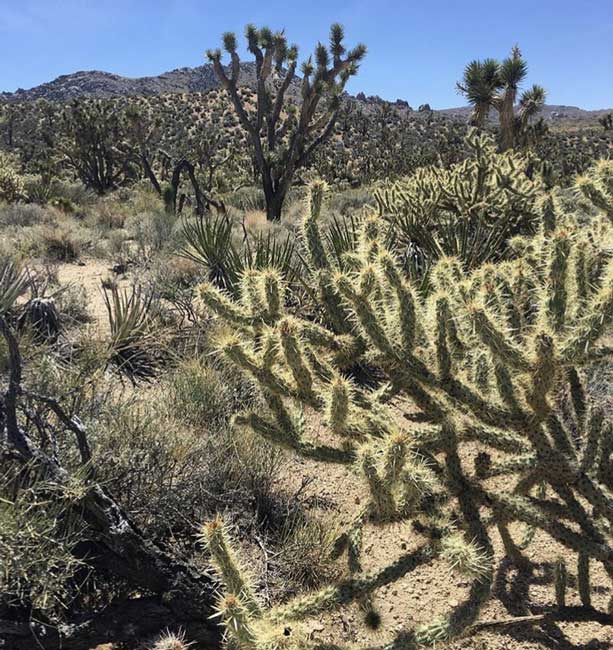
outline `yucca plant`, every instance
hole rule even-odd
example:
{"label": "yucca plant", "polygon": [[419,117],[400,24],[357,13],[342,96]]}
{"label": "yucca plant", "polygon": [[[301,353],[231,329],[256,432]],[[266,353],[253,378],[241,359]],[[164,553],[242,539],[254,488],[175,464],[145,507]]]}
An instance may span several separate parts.
{"label": "yucca plant", "polygon": [[233,224],[227,216],[222,215],[213,218],[207,217],[199,218],[195,221],[183,221],[184,244],[180,250],[180,254],[204,267],[210,281],[220,288],[235,296],[238,294],[241,275],[248,269],[276,268],[288,283],[293,283],[298,269],[295,257],[296,245],[289,234],[279,242],[270,232],[265,235],[260,233],[252,239],[245,235],[242,248],[234,243]]}
{"label": "yucca plant", "polygon": [[163,348],[163,333],[160,326],[156,321],[158,306],[151,293],[146,293],[138,287],[134,287],[129,291],[114,287],[102,289],[109,322],[110,336],[108,347],[108,360],[120,372],[126,375],[133,381],[152,377],[161,361]]}
{"label": "yucca plant", "polygon": [[13,262],[3,260],[0,264],[0,315],[4,316],[12,309],[17,299],[27,291],[30,281],[27,272],[18,268]]}
{"label": "yucca plant", "polygon": [[180,254],[205,268],[210,279],[215,285],[232,293],[237,286],[241,271],[244,267],[240,253],[233,243],[233,226],[231,221],[226,215],[219,215],[213,218],[207,217],[198,217],[195,221],[184,220],[182,226],[184,244],[180,250]]}

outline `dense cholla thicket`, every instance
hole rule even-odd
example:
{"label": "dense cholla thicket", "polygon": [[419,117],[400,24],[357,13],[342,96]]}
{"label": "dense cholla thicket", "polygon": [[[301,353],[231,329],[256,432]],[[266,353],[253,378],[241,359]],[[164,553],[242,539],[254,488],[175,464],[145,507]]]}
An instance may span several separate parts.
{"label": "dense cholla thicket", "polygon": [[[381,216],[364,217],[356,251],[346,255],[341,269],[327,248],[318,225],[325,190],[320,182],[311,187],[303,230],[312,285],[323,315],[321,324],[287,314],[283,281],[275,270],[252,271],[244,275],[240,300],[234,301],[208,283],[201,288],[202,299],[233,331],[218,343],[228,358],[258,381],[269,411],[248,411],[237,420],[270,441],[310,459],[352,467],[367,487],[370,497],[357,508],[352,523],[337,539],[336,555],[346,554],[350,577],[267,610],[263,605],[236,555],[221,519],[204,525],[203,533],[225,591],[217,606],[230,640],[242,649],[277,647],[331,647],[301,635],[301,621],[357,600],[367,606],[371,592],[410,573],[423,564],[444,561],[471,580],[464,599],[441,618],[413,629],[408,622],[400,632],[390,631],[381,648],[412,648],[454,638],[475,621],[492,588],[495,565],[492,536],[498,534],[510,559],[520,564],[523,552],[511,531],[515,521],[545,532],[576,557],[580,597],[586,606],[591,602],[590,562],[600,562],[613,580],[613,431],[607,415],[585,394],[583,368],[607,351],[598,342],[613,318],[613,285],[612,162],[602,162],[579,186],[600,210],[586,230],[580,229],[573,214],[562,209],[556,192],[544,195],[536,234],[511,238],[509,259],[467,270],[457,257],[442,256],[431,271],[433,289],[424,295],[404,275],[392,247],[386,244]],[[393,563],[372,573],[362,573],[362,530],[371,523],[393,536],[397,522],[411,520],[422,541]],[[558,605],[564,606],[567,573],[565,563],[558,563],[556,590]],[[308,436],[305,413],[324,422],[327,432],[324,436]],[[358,369],[370,369],[375,386],[355,380]],[[573,414],[563,413],[558,402],[568,394]],[[366,619],[376,626],[378,613],[370,611]],[[451,185],[440,188],[447,193],[459,193]]]}
{"label": "dense cholla thicket", "polygon": [[539,216],[536,204],[537,193],[544,187],[540,177],[531,179],[527,174],[532,164],[530,157],[511,151],[499,154],[492,138],[473,129],[465,140],[469,158],[447,169],[436,166],[423,167],[404,180],[386,184],[375,192],[380,214],[391,222],[399,243],[405,246],[414,275],[421,276],[432,263],[444,256],[457,256],[465,269],[473,269],[486,262],[499,260],[506,255],[508,239],[515,235],[533,232]]}

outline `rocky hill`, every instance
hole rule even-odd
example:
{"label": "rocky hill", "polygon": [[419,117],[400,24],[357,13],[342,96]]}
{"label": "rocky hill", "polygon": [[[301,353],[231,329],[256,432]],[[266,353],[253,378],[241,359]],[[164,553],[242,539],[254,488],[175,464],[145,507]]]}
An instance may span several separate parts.
{"label": "rocky hill", "polygon": [[[546,105],[541,112],[541,116],[547,121],[558,122],[558,121],[577,122],[594,122],[602,115],[612,111],[611,109],[589,110],[585,110],[575,106],[557,105]],[[459,107],[455,108],[444,109],[437,112],[452,118],[466,120],[469,116],[471,112],[471,107]],[[491,118],[494,119],[493,113]]]}
{"label": "rocky hill", "polygon": [[[19,89],[14,93],[0,92],[0,101],[31,101],[44,98],[49,101],[63,101],[82,96],[102,98],[121,96],[146,96],[173,93],[204,92],[218,86],[212,65],[206,64],[195,68],[181,68],[150,77],[130,78],[102,71],[81,71],[59,77],[53,80],[27,90]],[[255,64],[245,62],[241,67],[241,83],[251,87],[255,86]]]}
{"label": "rocky hill", "polygon": [[[194,68],[184,67],[154,76],[135,78],[130,78],[102,71],[81,71],[59,77],[54,80],[26,90],[20,88],[15,92],[0,92],[0,101],[17,102],[45,99],[49,101],[64,101],[77,97],[150,96],[177,93],[204,92],[219,86],[211,64],[207,64]],[[595,123],[599,116],[612,110],[606,109],[594,111],[587,111],[574,106],[548,105],[543,110],[543,117],[549,122],[584,124]],[[399,99],[394,102],[388,102],[377,96],[367,96],[363,93],[358,93],[354,98],[367,109],[382,104],[394,105],[401,113],[413,112],[413,108],[404,99]],[[255,88],[255,64],[248,62],[241,65],[241,84]],[[445,116],[462,121],[467,120],[471,110],[468,106],[433,111]],[[416,108],[417,112],[430,112],[430,105],[424,104]],[[290,91],[298,92],[298,81]]]}

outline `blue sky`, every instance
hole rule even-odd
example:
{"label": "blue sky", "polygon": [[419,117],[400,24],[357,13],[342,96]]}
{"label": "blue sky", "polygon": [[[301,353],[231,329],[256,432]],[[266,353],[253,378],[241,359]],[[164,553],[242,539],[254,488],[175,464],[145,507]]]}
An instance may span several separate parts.
{"label": "blue sky", "polygon": [[316,41],[326,39],[330,22],[339,21],[345,25],[348,45],[361,41],[369,46],[369,55],[348,90],[377,94],[387,99],[405,98],[414,106],[427,102],[437,109],[463,104],[453,87],[469,59],[490,56],[502,58],[516,41],[522,49],[530,67],[529,83],[539,82],[549,90],[549,103],[578,105],[590,109],[613,107],[613,0],[514,0],[510,2],[478,1],[417,1],[405,2],[353,0],[339,1],[303,0],[299,3],[272,1],[247,2],[231,0],[0,0],[0,90],[12,91],[19,87],[27,88],[75,70],[99,69],[128,76],[154,75],[177,67],[201,65],[205,49],[218,46],[220,34],[229,29],[241,34],[247,22],[285,29],[290,40],[297,43],[303,56],[311,52]]}

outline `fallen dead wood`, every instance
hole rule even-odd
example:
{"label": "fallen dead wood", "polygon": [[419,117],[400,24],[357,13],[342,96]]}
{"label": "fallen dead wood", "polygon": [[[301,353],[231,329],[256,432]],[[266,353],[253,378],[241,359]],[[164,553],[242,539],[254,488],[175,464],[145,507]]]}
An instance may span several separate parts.
{"label": "fallen dead wood", "polygon": [[[198,570],[147,538],[130,519],[128,515],[107,491],[95,481],[93,472],[85,494],[71,508],[87,525],[88,536],[95,544],[97,552],[93,560],[115,576],[126,580],[135,591],[153,596],[117,603],[78,622],[56,626],[41,622],[0,620],[0,647],[15,650],[39,648],[46,650],[80,650],[106,641],[146,635],[176,625],[193,632],[192,639],[205,641],[212,649],[219,644],[218,626],[209,619],[213,611],[215,585],[211,576]],[[9,324],[0,315],[0,332],[8,346],[10,362],[8,389],[0,397],[0,441],[4,440],[6,462],[18,463],[26,472],[34,469],[46,480],[60,486],[69,484],[70,476],[57,460],[42,451],[19,425],[17,414],[18,401],[21,394],[21,358],[17,340]],[[86,434],[81,423],[73,423],[82,437]],[[69,416],[62,413],[59,418],[65,423]],[[54,404],[56,415],[60,405]],[[87,444],[81,438],[81,448]]]}

